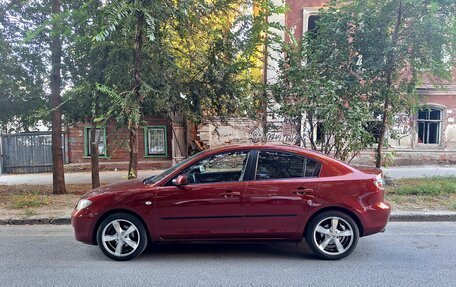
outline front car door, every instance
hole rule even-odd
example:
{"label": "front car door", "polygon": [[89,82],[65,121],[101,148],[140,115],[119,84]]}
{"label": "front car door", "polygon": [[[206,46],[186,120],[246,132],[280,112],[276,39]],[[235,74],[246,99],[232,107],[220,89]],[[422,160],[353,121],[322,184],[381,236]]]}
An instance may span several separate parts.
{"label": "front car door", "polygon": [[188,167],[179,174],[185,174],[188,179],[188,184],[179,186],[174,185],[172,180],[159,188],[155,199],[156,225],[162,239],[196,239],[229,238],[242,236],[242,220],[241,199],[246,187],[244,179],[245,170],[249,156],[249,151],[234,151],[232,152],[225,152],[209,156]]}
{"label": "front car door", "polygon": [[296,232],[302,225],[307,211],[311,202],[315,197],[319,188],[319,182],[318,175],[321,165],[319,162],[301,155],[287,152],[270,150],[260,150],[252,152],[252,156],[256,161],[256,169],[253,169],[255,173],[252,180],[248,182],[248,185],[243,197],[245,222],[245,232],[249,237],[262,238],[288,238],[296,234]]}

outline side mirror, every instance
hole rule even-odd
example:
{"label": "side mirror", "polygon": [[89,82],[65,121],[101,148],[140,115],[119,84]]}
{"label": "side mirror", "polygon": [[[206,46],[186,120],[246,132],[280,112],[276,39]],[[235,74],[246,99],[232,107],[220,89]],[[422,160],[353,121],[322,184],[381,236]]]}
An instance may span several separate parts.
{"label": "side mirror", "polygon": [[173,183],[177,186],[185,185],[188,184],[188,179],[187,175],[179,175],[175,180],[174,178]]}

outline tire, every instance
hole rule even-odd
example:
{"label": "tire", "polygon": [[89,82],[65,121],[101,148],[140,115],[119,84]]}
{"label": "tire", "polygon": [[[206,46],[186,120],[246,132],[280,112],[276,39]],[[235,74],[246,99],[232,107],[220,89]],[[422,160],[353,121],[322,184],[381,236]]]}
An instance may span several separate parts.
{"label": "tire", "polygon": [[326,260],[338,260],[344,258],[352,253],[356,247],[359,239],[359,230],[357,225],[353,218],[343,212],[335,211],[327,211],[318,215],[311,220],[306,231],[305,235],[308,246],[316,256]]}
{"label": "tire", "polygon": [[132,215],[124,213],[116,213],[111,215],[110,215],[103,220],[99,226],[97,232],[97,243],[103,253],[110,258],[115,260],[122,261],[130,260],[138,256],[146,249],[148,238],[146,230],[142,222],[136,217]]}

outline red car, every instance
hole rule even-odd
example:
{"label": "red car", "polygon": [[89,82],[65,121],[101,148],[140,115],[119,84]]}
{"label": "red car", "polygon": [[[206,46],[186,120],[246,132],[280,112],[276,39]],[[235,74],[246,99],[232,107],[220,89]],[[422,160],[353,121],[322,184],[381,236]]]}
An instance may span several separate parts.
{"label": "red car", "polygon": [[76,239],[85,243],[98,245],[107,256],[116,260],[129,260],[141,254],[150,242],[164,242],[200,240],[232,240],[241,241],[264,240],[300,241],[305,238],[310,249],[318,256],[325,259],[340,259],[350,254],[355,248],[360,237],[384,231],[389,218],[390,206],[384,200],[383,180],[380,170],[359,170],[325,155],[295,146],[275,145],[249,145],[228,147],[200,152],[156,176],[141,180],[128,181],[98,188],[85,195],[78,203],[72,215],[72,224],[75,230]]}

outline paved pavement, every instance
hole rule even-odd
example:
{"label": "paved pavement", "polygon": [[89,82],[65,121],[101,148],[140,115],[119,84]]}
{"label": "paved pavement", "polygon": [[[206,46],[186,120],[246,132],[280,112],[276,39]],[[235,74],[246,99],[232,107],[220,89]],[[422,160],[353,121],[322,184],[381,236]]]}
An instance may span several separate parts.
{"label": "paved pavement", "polygon": [[392,179],[409,178],[427,177],[440,176],[456,176],[456,165],[451,166],[407,166],[397,167],[383,168],[385,176]]}
{"label": "paved pavement", "polygon": [[[8,174],[0,175],[0,185],[4,184],[9,185],[25,184],[40,185],[52,185],[52,173],[39,173],[37,174]],[[91,184],[91,172],[76,172],[74,173],[65,173],[65,180],[66,184]],[[127,171],[105,171],[100,173],[100,179],[101,183],[114,183],[122,181],[127,180]],[[145,178],[154,175],[159,174],[163,170],[142,170],[138,172],[138,178]]]}
{"label": "paved pavement", "polygon": [[455,286],[456,247],[456,223],[452,222],[437,223],[389,223],[386,233],[361,238],[358,246],[354,253],[344,260],[334,262],[318,260],[294,243],[226,244],[217,244],[157,245],[135,260],[127,262],[117,262],[107,259],[96,246],[85,245],[74,240],[71,226],[0,226],[0,270],[2,286],[203,286],[433,286]]}
{"label": "paved pavement", "polygon": [[[456,166],[426,166],[422,167],[418,166],[409,166],[407,167],[392,167],[383,169],[386,176],[392,179],[438,176],[456,176]],[[29,174],[7,175],[0,175],[0,184],[12,185],[19,184],[32,184],[43,185],[52,184],[52,173],[41,173],[39,174]],[[77,172],[75,173],[65,173],[65,179],[67,184],[91,184],[91,176],[90,172]],[[100,179],[102,183],[114,183],[128,179],[127,178],[127,171],[106,171],[100,173]],[[142,170],[138,172],[139,178],[145,178],[162,172],[162,170]]]}

